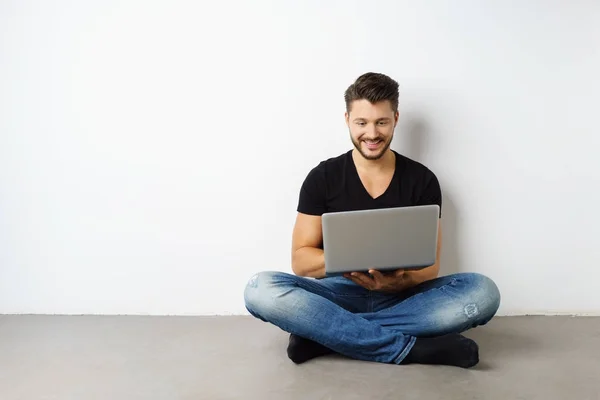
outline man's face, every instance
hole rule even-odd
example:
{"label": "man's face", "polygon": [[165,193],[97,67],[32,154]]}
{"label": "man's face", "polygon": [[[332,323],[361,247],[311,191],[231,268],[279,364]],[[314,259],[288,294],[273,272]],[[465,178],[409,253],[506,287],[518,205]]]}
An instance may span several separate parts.
{"label": "man's face", "polygon": [[394,131],[398,118],[398,113],[393,110],[389,101],[383,101],[373,104],[364,99],[352,102],[350,112],[346,114],[346,121],[349,128],[352,141],[355,147],[365,159],[376,160],[383,156],[390,145],[393,138]]}

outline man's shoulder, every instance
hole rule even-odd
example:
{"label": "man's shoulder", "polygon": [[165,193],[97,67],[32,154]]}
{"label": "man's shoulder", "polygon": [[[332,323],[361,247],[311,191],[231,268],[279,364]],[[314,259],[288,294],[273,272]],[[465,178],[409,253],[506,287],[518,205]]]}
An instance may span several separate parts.
{"label": "man's shoulder", "polygon": [[350,150],[338,155],[330,157],[319,162],[316,168],[321,168],[325,169],[338,168],[344,166],[347,162],[351,154],[351,150]]}
{"label": "man's shoulder", "polygon": [[315,215],[322,215],[327,209],[327,193],[342,181],[340,178],[343,174],[347,165],[348,160],[351,153],[347,152],[342,154],[322,160],[311,169],[307,175],[301,187],[297,211],[304,214]]}
{"label": "man's shoulder", "polygon": [[351,151],[347,151],[339,155],[324,159],[319,162],[310,170],[309,175],[318,175],[324,177],[330,175],[334,175],[338,174],[342,172],[346,166],[348,161],[351,156]]}
{"label": "man's shoulder", "polygon": [[428,178],[435,177],[434,172],[427,166],[425,164],[394,151],[396,155],[397,159],[397,165],[400,165],[405,174],[412,176],[416,178]]}

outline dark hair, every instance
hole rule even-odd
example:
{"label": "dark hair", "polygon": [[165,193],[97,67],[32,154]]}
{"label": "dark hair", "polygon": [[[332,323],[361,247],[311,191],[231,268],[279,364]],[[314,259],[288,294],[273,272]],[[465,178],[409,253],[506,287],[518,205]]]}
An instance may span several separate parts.
{"label": "dark hair", "polygon": [[399,86],[397,82],[388,76],[380,73],[369,72],[358,77],[354,83],[349,86],[345,92],[344,96],[346,104],[346,110],[350,112],[351,103],[356,100],[366,99],[371,103],[375,103],[386,100],[390,101],[393,110],[397,112],[399,95],[398,88]]}

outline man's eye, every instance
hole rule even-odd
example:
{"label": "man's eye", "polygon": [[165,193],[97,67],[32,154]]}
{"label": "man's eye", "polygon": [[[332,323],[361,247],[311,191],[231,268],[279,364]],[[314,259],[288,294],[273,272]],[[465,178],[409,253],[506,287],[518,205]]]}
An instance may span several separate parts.
{"label": "man's eye", "polygon": [[387,123],[387,121],[379,121],[379,123],[377,124],[382,125],[386,125]]}
{"label": "man's eye", "polygon": [[366,125],[365,124],[364,122],[357,122],[357,125],[362,126]]}

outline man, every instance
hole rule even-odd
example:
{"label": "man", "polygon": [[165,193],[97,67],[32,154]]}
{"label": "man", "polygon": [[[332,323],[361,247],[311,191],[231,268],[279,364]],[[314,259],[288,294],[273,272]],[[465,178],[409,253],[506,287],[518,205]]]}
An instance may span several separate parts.
{"label": "man", "polygon": [[[253,276],[245,289],[245,306],[253,316],[275,325],[291,334],[287,351],[290,359],[298,364],[319,356],[334,352],[359,360],[398,364],[438,364],[468,368],[478,364],[478,344],[459,333],[476,326],[486,324],[495,314],[500,304],[500,294],[494,282],[481,274],[465,273],[439,277],[440,237],[435,264],[419,271],[397,271],[385,274],[374,270],[364,273],[353,273],[340,277],[326,277],[322,242],[321,215],[326,212],[432,204],[442,204],[441,189],[434,173],[421,164],[397,153],[389,148],[398,119],[398,84],[388,76],[376,73],[366,73],[358,78],[345,92],[346,110],[345,117],[354,147],[351,151],[324,161],[310,171],[301,188],[292,241],[292,274],[277,272],[262,272]],[[364,249],[369,247],[369,232],[364,232]]]}

